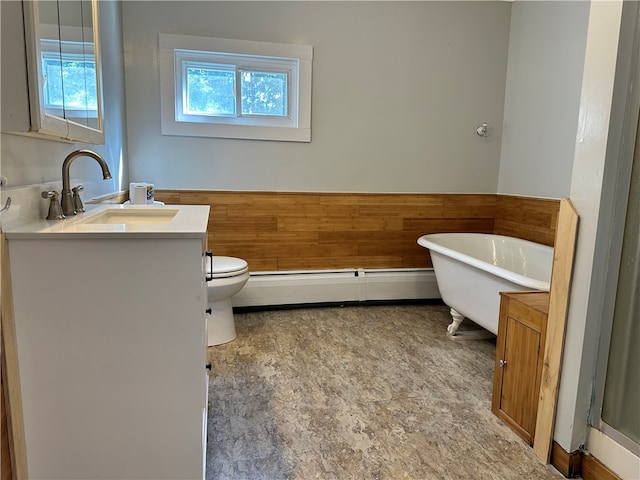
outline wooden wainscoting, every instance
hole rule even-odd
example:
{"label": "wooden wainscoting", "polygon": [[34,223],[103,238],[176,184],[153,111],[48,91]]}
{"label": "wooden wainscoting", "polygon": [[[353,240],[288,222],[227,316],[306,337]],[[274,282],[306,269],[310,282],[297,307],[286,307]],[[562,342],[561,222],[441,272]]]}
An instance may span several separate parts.
{"label": "wooden wainscoting", "polygon": [[[155,199],[170,204],[203,204],[211,206],[208,241],[209,247],[217,255],[237,256],[247,260],[251,271],[297,270],[355,268],[406,268],[431,267],[431,261],[427,251],[415,243],[421,235],[440,232],[467,232],[494,233],[499,196],[492,194],[426,194],[308,193],[162,190],[156,190]],[[526,209],[534,214],[518,217],[513,213],[504,228],[515,232],[520,224],[526,238],[545,243],[554,238],[555,223],[546,230],[539,224],[542,218],[549,220],[557,215],[557,202],[542,200],[539,209],[535,209],[537,199],[528,199]],[[519,208],[509,209],[507,200],[502,208],[506,212],[513,212]],[[519,202],[521,197],[509,197]]]}
{"label": "wooden wainscoting", "polygon": [[494,233],[521,238],[551,246],[554,245],[555,234],[559,208],[559,200],[527,197],[521,197],[509,195],[497,195],[497,207],[495,220]]}

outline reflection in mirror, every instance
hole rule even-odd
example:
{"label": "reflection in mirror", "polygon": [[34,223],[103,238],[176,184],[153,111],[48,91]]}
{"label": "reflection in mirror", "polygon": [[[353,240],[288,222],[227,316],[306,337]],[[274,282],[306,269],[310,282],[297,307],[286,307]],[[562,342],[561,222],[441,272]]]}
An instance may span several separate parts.
{"label": "reflection in mirror", "polygon": [[[7,128],[3,109],[3,126],[10,132],[22,132],[54,139],[97,144],[104,144],[103,111],[98,22],[98,0],[25,0],[22,4],[28,87],[28,117],[25,123],[23,115]],[[12,116],[7,113],[6,118],[12,121]]]}
{"label": "reflection in mirror", "polygon": [[56,1],[44,0],[38,2],[41,58],[43,75],[43,101],[46,114],[60,118],[95,129],[99,129],[98,112],[98,89],[91,1],[71,0]]}
{"label": "reflection in mirror", "polygon": [[44,108],[48,115],[64,118],[62,106],[62,91],[63,75],[62,70],[60,32],[58,24],[58,13],[57,2],[53,1],[43,1],[39,3],[36,11],[38,16],[37,21],[39,28],[39,38],[42,61],[42,80]]}

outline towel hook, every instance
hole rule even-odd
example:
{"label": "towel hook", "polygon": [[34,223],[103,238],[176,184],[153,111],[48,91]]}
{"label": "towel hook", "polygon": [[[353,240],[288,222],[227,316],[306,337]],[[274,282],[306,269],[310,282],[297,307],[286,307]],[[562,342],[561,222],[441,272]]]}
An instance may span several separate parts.
{"label": "towel hook", "polygon": [[477,127],[476,132],[478,136],[483,137],[488,137],[489,135],[488,130],[488,126],[486,122],[481,125]]}

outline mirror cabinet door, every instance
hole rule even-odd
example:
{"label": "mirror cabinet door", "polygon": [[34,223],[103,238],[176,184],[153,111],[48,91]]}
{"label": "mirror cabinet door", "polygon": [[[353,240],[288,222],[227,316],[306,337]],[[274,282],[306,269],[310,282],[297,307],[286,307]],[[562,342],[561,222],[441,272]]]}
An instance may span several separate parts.
{"label": "mirror cabinet door", "polygon": [[46,135],[58,136],[72,141],[92,143],[104,143],[99,45],[97,0],[43,0],[39,1],[25,1],[25,30],[27,41],[27,63],[28,67],[32,129]]}

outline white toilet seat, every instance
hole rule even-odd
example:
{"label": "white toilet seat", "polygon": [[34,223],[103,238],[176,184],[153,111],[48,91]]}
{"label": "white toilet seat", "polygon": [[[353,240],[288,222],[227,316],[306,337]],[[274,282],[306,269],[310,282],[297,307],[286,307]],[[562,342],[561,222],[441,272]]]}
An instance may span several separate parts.
{"label": "white toilet seat", "polygon": [[[248,272],[248,265],[246,261],[240,258],[224,256],[217,256],[213,255],[213,274],[211,275],[214,280],[218,278],[228,278],[242,275]],[[211,270],[209,262],[207,262],[207,274],[211,274]]]}

